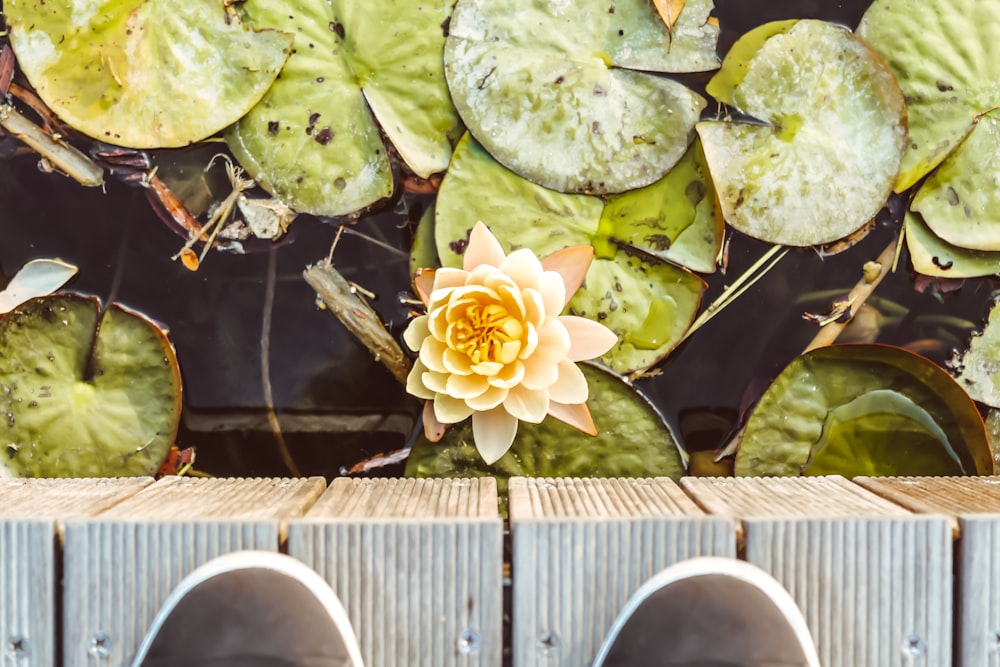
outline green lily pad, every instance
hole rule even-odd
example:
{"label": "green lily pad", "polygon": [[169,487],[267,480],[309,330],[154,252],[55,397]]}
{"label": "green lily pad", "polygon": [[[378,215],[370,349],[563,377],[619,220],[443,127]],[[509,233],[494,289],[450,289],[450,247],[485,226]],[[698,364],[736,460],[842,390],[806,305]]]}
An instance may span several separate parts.
{"label": "green lily pad", "polygon": [[697,313],[706,283],[695,275],[664,260],[658,254],[673,260],[676,256],[695,257],[701,265],[712,265],[722,238],[716,219],[710,182],[699,169],[698,152],[694,148],[675,177],[672,173],[655,185],[610,199],[607,205],[598,197],[558,193],[530,182],[501,166],[468,136],[457,145],[452,165],[443,181],[436,205],[435,232],[438,254],[444,266],[460,267],[468,233],[477,220],[485,222],[507,251],[526,246],[542,257],[574,244],[592,244],[596,254],[582,288],[568,305],[568,312],[598,320],[617,334],[620,342],[600,360],[618,372],[626,373],[646,369],[659,361],[677,345]]}
{"label": "green lily pad", "polygon": [[949,374],[925,358],[902,349],[882,345],[852,344],[818,348],[793,360],[764,393],[748,419],[735,464],[735,474],[748,476],[818,474],[863,475],[936,475],[993,474],[993,464],[982,420],[974,403]]}
{"label": "green lily pad", "polygon": [[176,436],[181,406],[181,381],[175,353],[164,332],[146,318],[116,305],[110,306],[94,339],[101,306],[96,298],[56,295],[27,301],[0,320],[0,412],[0,440],[6,456],[0,458],[1,473],[12,476],[85,477],[151,475],[159,468]]}
{"label": "green lily pad", "polygon": [[975,250],[1000,251],[1000,175],[1000,122],[996,113],[990,113],[981,117],[967,136],[926,180],[912,201],[911,209],[919,213],[936,235],[949,244]]}
{"label": "green lily pad", "polygon": [[968,349],[959,356],[957,366],[959,370],[957,376],[958,382],[972,398],[995,408],[1000,408],[1000,304],[995,303],[991,308],[987,322],[981,333],[972,336]]}
{"label": "green lily pad", "polygon": [[11,40],[19,65],[44,102],[65,122],[89,136],[119,145],[137,148],[177,147],[202,140],[236,121],[258,102],[275,79],[287,58],[293,36],[273,31],[253,32],[227,13],[219,2],[204,0],[177,2],[122,0],[82,4],[65,0],[6,0],[4,9]]}
{"label": "green lily pad", "polygon": [[663,476],[679,479],[685,469],[683,459],[672,433],[662,417],[643,395],[616,375],[589,365],[580,365],[590,386],[588,405],[599,434],[594,438],[550,417],[538,424],[520,422],[512,448],[492,466],[485,463],[473,444],[471,420],[467,420],[448,429],[441,443],[431,443],[421,436],[413,448],[407,462],[406,475],[412,477],[495,476],[504,488],[509,476],[568,477],[630,477]]}
{"label": "green lily pad", "polygon": [[905,236],[914,270],[923,275],[948,278],[969,278],[1000,274],[1000,252],[993,252],[967,249],[950,244],[938,237],[927,225],[919,214],[908,211],[904,217]]}
{"label": "green lily pad", "polygon": [[764,24],[738,41],[707,88],[722,101],[756,120],[727,119],[701,122],[697,125],[726,220],[738,230],[765,241],[796,246],[820,245],[843,238],[863,227],[883,207],[896,180],[906,134],[906,118],[902,93],[882,59],[844,27],[816,20],[801,20]]}
{"label": "green lily pad", "polygon": [[1000,103],[1000,3],[995,0],[876,0],[868,9],[858,27],[857,34],[883,56],[897,78],[906,97],[909,122],[909,138],[898,181],[895,186],[897,193],[906,190],[941,163],[972,129],[975,118]]}
{"label": "green lily pad", "polygon": [[705,71],[718,67],[715,49],[719,27],[709,17],[711,0],[689,0],[670,31],[647,0],[619,0],[610,4],[601,0],[583,0],[572,4],[529,0],[460,0],[456,7],[445,49],[445,69],[453,101],[468,129],[497,160],[525,178],[558,191],[601,194],[619,192],[650,184],[660,178],[683,156],[693,136],[692,128],[705,104],[703,98],[677,82],[653,73]]}
{"label": "green lily pad", "polygon": [[[393,193],[392,174],[378,124],[391,140],[398,153],[413,171],[423,177],[445,169],[451,157],[451,143],[460,134],[460,122],[449,97],[443,71],[444,23],[452,10],[449,2],[432,5],[392,0],[361,4],[342,1],[298,0],[281,3],[247,3],[241,7],[251,25],[277,28],[295,33],[295,48],[281,76],[261,102],[227,134],[228,143],[242,165],[265,189],[297,210],[322,215],[345,215],[362,209]],[[386,16],[392,16],[392,30],[386,29]]]}

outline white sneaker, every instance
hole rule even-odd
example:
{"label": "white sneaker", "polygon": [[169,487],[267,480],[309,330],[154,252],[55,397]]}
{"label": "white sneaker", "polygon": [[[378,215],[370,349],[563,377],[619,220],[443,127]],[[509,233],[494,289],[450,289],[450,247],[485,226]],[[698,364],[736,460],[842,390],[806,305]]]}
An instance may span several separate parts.
{"label": "white sneaker", "polygon": [[275,552],[243,551],[222,556],[203,565],[187,576],[169,596],[154,620],[133,661],[133,667],[153,667],[207,665],[215,667],[256,666],[363,667],[359,646],[344,608],[334,592],[320,575],[296,559]]}
{"label": "white sneaker", "polygon": [[595,667],[819,667],[818,656],[804,618],[790,594],[771,576],[756,566],[735,559],[704,557],[681,562],[658,573],[631,596],[611,628],[594,662]]}

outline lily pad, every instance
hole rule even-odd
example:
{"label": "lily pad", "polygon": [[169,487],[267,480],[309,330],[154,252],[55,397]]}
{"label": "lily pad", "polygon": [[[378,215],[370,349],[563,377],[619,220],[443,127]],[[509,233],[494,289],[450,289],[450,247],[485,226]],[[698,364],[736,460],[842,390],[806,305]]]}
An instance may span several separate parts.
{"label": "lily pad", "polygon": [[738,230],[765,241],[796,246],[810,246],[832,242],[859,230],[883,207],[896,180],[906,134],[906,118],[902,93],[882,59],[844,27],[816,20],[800,20],[765,24],[739,39],[708,86],[709,93],[752,118],[698,122],[697,127],[718,192],[725,219]]}
{"label": "lily pad", "polygon": [[1000,123],[998,114],[994,112],[981,116],[969,134],[926,180],[912,201],[911,209],[921,214],[926,223],[938,237],[950,244],[975,250],[1000,251]]}
{"label": "lily pad", "polygon": [[[241,7],[250,25],[271,27],[295,33],[295,47],[281,76],[261,102],[233,128],[226,138],[243,167],[269,191],[297,210],[322,215],[344,215],[360,210],[392,194],[392,175],[379,124],[409,168],[423,178],[448,167],[452,144],[460,133],[460,121],[449,97],[443,71],[444,23],[452,10],[449,2],[429,4],[388,0],[362,4],[340,0],[297,0],[281,3],[247,3]],[[392,16],[392,30],[386,29],[386,16]]]}
{"label": "lily pad", "polygon": [[1000,303],[995,303],[991,308],[987,322],[981,333],[972,336],[967,350],[959,357],[957,365],[959,369],[957,377],[959,383],[972,398],[995,408],[1000,408]]}
{"label": "lily pad", "polygon": [[181,409],[181,381],[175,353],[164,332],[146,318],[117,305],[110,306],[97,330],[101,307],[97,299],[66,295],[56,295],[28,301],[0,319],[0,412],[0,440],[6,456],[0,458],[0,474],[12,476],[85,477],[151,475],[159,468],[175,438]]}
{"label": "lily pad", "polygon": [[519,0],[460,0],[456,7],[445,49],[445,69],[453,101],[467,127],[489,152],[504,165],[529,180],[562,192],[606,194],[648,185],[661,177],[683,156],[693,136],[692,128],[705,104],[703,98],[677,82],[653,73],[707,71],[719,66],[715,52],[719,26],[710,18],[711,0],[689,0],[670,29],[647,0],[617,0],[613,3],[597,0],[574,2]]}
{"label": "lily pad", "polygon": [[968,278],[1000,274],[1000,252],[973,250],[956,246],[946,242],[936,235],[927,225],[919,214],[908,211],[904,217],[905,236],[914,270],[923,275],[947,278]]}
{"label": "lily pad", "polygon": [[407,462],[406,475],[415,477],[496,476],[503,487],[510,476],[569,477],[626,477],[667,476],[677,480],[685,473],[683,459],[672,433],[662,417],[644,396],[616,375],[589,365],[581,365],[590,387],[589,408],[599,433],[596,437],[589,436],[553,418],[547,418],[539,424],[521,422],[512,448],[496,463],[487,466],[475,448],[470,419],[451,427],[440,443],[430,443],[421,436],[413,448]]}
{"label": "lily pad", "polygon": [[735,474],[752,476],[816,474],[865,475],[936,475],[993,474],[993,464],[982,420],[974,403],[949,374],[925,358],[902,349],[882,345],[852,344],[818,348],[793,360],[764,393],[748,419],[735,463]]}
{"label": "lily pad", "polygon": [[857,34],[883,56],[897,78],[906,96],[909,121],[909,141],[895,189],[898,193],[906,190],[941,163],[962,141],[972,128],[976,117],[1000,104],[1000,2],[994,0],[876,0],[868,9],[858,27]]}
{"label": "lily pad", "polygon": [[84,3],[67,0],[6,0],[4,7],[10,37],[19,65],[44,102],[66,123],[91,137],[133,148],[177,147],[202,140],[235,122],[260,100],[285,63],[293,36],[275,31],[254,32],[243,25],[218,2],[207,0],[176,2],[126,0]]}
{"label": "lily pad", "polygon": [[478,219],[486,223],[508,252],[516,247],[528,247],[541,257],[571,245],[592,244],[596,254],[582,288],[568,305],[568,312],[598,320],[618,334],[619,342],[601,361],[620,373],[646,369],[659,361],[675,347],[697,313],[706,283],[695,275],[658,257],[695,257],[701,265],[712,265],[721,241],[721,230],[715,216],[711,184],[700,169],[696,148],[679,166],[678,176],[671,174],[655,185],[608,199],[607,205],[598,197],[558,193],[535,184],[502,167],[468,136],[458,144],[450,170],[443,181],[436,205],[435,232],[438,254],[444,266],[460,267],[468,233]]}

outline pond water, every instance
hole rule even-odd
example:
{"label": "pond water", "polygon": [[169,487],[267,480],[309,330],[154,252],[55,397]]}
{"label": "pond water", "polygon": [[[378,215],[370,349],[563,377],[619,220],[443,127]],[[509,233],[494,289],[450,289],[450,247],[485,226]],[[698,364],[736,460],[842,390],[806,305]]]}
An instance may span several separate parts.
{"label": "pond water", "polygon": [[[267,395],[262,377],[262,337],[266,338],[272,402],[293,455],[303,473],[336,476],[343,466],[403,446],[419,407],[330,313],[316,308],[315,295],[300,277],[304,268],[326,256],[338,226],[303,215],[294,224],[292,238],[277,247],[243,255],[211,253],[197,273],[170,259],[183,241],[158,218],[141,190],[110,181],[105,191],[84,188],[60,176],[38,172],[34,156],[11,156],[16,146],[9,140],[0,143],[0,273],[8,277],[30,258],[59,257],[81,267],[69,290],[116,300],[167,325],[182,367],[185,395],[179,446],[198,448],[198,469],[217,475],[286,475],[267,418]],[[875,232],[847,252],[825,259],[812,250],[791,251],[766,277],[679,348],[660,366],[661,375],[637,383],[661,410],[689,450],[714,449],[723,443],[742,409],[816,333],[816,326],[802,318],[802,312],[827,310],[831,294],[804,304],[804,294],[848,291],[859,278],[863,263],[876,257],[892,237],[891,216],[885,211]],[[995,285],[987,281],[970,281],[956,293],[945,295],[916,292],[904,258],[899,269],[878,288],[878,297],[898,305],[877,338],[880,342],[915,345],[941,363],[984,315]],[[343,275],[378,296],[372,303],[397,335],[406,323],[406,309],[397,294],[408,282],[408,258],[358,237],[344,235],[333,258]],[[779,18],[823,18],[854,27],[869,3],[860,1],[751,3],[738,0],[716,0],[723,55],[738,35],[755,25]],[[362,218],[354,228],[395,248],[405,249],[427,198],[407,195]],[[728,272],[710,277],[706,304],[769,247],[736,234],[730,243]],[[399,465],[381,473],[401,473]],[[695,87],[708,77],[693,77]]]}

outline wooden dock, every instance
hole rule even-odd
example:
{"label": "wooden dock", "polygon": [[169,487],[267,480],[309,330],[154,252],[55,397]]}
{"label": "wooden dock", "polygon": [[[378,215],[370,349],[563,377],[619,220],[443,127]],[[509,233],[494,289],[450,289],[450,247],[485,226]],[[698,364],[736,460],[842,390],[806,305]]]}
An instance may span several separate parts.
{"label": "wooden dock", "polygon": [[788,589],[808,619],[824,667],[1000,667],[1000,478],[686,478],[677,483],[667,479],[511,479],[508,521],[501,518],[495,479],[336,479],[192,479],[0,480],[0,653],[4,665],[127,666],[161,602],[187,573],[219,554],[245,549],[283,551],[311,566],[328,581],[341,598],[358,635],[367,666],[586,667],[623,603],[645,579],[670,564],[699,555],[740,557],[767,570]]}

